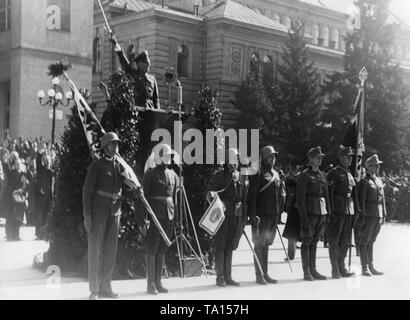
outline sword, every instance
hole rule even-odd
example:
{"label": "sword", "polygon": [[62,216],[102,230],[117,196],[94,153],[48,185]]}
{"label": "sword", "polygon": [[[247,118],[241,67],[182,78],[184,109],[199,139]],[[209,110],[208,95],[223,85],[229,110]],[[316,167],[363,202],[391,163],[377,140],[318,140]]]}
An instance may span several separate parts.
{"label": "sword", "polygon": [[257,265],[261,275],[264,275],[264,273],[259,260],[257,255],[249,239],[247,234],[246,234],[245,230],[243,230],[243,234],[244,234],[247,241],[250,247],[252,252]]}
{"label": "sword", "polygon": [[283,241],[283,239],[280,233],[279,227],[277,226],[276,225],[276,229],[279,235],[283,248],[284,252],[285,252],[286,256],[291,272],[293,273],[293,271],[289,257]]}

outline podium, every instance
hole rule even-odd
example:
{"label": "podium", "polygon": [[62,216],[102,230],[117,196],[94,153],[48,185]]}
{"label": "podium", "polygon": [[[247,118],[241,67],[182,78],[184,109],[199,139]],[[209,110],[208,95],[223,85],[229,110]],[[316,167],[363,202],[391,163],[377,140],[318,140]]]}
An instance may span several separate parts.
{"label": "podium", "polygon": [[[137,156],[137,164],[136,173],[139,178],[144,174],[144,167],[153,147],[158,144],[158,141],[151,141],[152,133],[158,129],[164,129],[169,131],[173,141],[171,142],[175,143],[174,130],[174,122],[179,121],[179,111],[175,110],[149,109],[142,107],[136,107],[138,111],[140,120],[138,124],[140,136],[140,149]],[[190,118],[193,114],[182,112],[181,115],[181,119],[184,130],[184,125]]]}

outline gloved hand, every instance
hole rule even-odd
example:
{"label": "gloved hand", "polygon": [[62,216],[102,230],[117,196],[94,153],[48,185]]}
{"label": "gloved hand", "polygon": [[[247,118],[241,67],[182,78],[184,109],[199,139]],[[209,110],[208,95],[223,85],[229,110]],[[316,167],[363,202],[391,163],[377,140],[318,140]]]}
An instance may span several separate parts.
{"label": "gloved hand", "polygon": [[87,232],[88,233],[90,234],[93,228],[93,226],[92,217],[90,216],[85,216],[84,221],[84,226]]}
{"label": "gloved hand", "polygon": [[112,33],[109,33],[109,37],[110,41],[114,44],[114,51],[117,52],[121,51],[122,50],[121,47],[118,42],[114,33],[110,32]]}
{"label": "gloved hand", "polygon": [[209,191],[206,197],[207,201],[210,203],[211,203],[217,194],[217,193],[213,191]]}

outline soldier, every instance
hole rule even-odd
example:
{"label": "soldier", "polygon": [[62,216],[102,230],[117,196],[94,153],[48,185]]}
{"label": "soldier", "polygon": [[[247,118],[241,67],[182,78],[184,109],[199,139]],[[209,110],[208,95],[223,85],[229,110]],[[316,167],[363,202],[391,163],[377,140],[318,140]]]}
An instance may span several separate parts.
{"label": "soldier", "polygon": [[217,233],[214,237],[215,252],[215,261],[217,277],[216,280],[216,285],[221,287],[230,286],[239,286],[240,284],[232,279],[232,259],[233,251],[237,249],[242,234],[244,229],[247,218],[246,214],[247,212],[246,202],[248,185],[246,180],[238,170],[238,160],[239,154],[236,148],[230,148],[226,153],[224,168],[215,175],[211,181],[209,187],[209,197],[212,198],[218,194],[226,209],[225,214],[225,219]]}
{"label": "soldier", "polygon": [[360,230],[359,234],[360,256],[363,276],[382,275],[383,273],[376,270],[373,264],[373,248],[378,234],[379,234],[383,220],[386,214],[385,210],[383,184],[381,180],[377,175],[382,161],[379,160],[376,154],[367,159],[365,164],[367,173],[365,178],[360,181],[359,188],[359,196],[360,214],[358,223]]}
{"label": "soldier", "polygon": [[[179,185],[179,179],[176,173],[167,167],[171,162],[172,148],[168,145],[162,144],[155,147],[154,155],[155,167],[144,174],[142,181],[144,192],[149,203],[158,220],[168,237],[172,235],[177,202],[177,189]],[[168,293],[168,291],[162,284],[162,274],[165,261],[165,255],[168,249],[166,244],[158,230],[152,221],[151,221],[145,242],[147,257],[147,262],[146,266],[147,274],[147,293],[154,295],[161,293]]]}
{"label": "soldier", "polygon": [[269,283],[274,284],[278,281],[271,278],[268,273],[268,260],[269,246],[273,244],[276,233],[277,224],[281,214],[284,201],[282,198],[283,192],[282,188],[283,186],[278,172],[274,169],[277,153],[273,146],[267,146],[261,149],[261,167],[259,172],[250,178],[249,194],[248,201],[249,215],[252,227],[252,235],[255,246],[255,250],[262,267],[263,274],[261,274],[255,260],[256,283],[263,285]]}
{"label": "soldier", "polygon": [[329,187],[329,196],[331,211],[330,221],[327,229],[329,238],[329,253],[332,269],[332,277],[336,279],[343,277],[350,277],[354,274],[347,271],[345,265],[345,260],[348,250],[351,245],[352,229],[355,212],[357,212],[358,208],[357,192],[355,188],[356,184],[349,168],[352,162],[354,153],[351,147],[340,146],[339,151],[339,157],[340,165],[330,171],[327,176]]}
{"label": "soldier", "polygon": [[126,74],[134,80],[134,101],[137,106],[141,106],[152,109],[160,109],[159,95],[157,82],[154,75],[149,74],[150,60],[148,56],[148,52],[144,51],[135,58],[135,62],[137,66],[137,69],[126,59],[121,47],[112,33],[109,38],[114,44],[114,51],[117,52],[120,62]]}
{"label": "soldier", "polygon": [[301,249],[302,263],[305,281],[322,280],[328,279],[319,273],[316,268],[316,260],[317,244],[324,231],[326,222],[326,218],[329,212],[329,202],[327,181],[324,173],[319,170],[324,155],[321,150],[321,147],[316,147],[309,150],[307,154],[309,165],[300,175],[297,182],[296,193],[296,199],[301,227],[301,236],[302,244]]}
{"label": "soldier", "polygon": [[108,133],[101,138],[100,144],[104,153],[102,158],[93,161],[89,167],[83,189],[83,202],[84,224],[88,234],[88,270],[89,276],[90,300],[96,300],[100,298],[118,299],[119,295],[113,292],[111,287],[112,275],[115,267],[121,210],[122,189],[124,181],[124,177],[119,173],[120,169],[117,157],[119,145],[121,141],[115,133]]}

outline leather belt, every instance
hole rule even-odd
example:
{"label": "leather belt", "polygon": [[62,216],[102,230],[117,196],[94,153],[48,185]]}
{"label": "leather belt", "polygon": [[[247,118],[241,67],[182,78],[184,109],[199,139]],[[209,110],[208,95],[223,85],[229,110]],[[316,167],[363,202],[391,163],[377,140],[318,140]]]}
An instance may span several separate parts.
{"label": "leather belt", "polygon": [[153,200],[166,201],[171,200],[171,201],[173,200],[172,197],[155,196],[149,198]]}
{"label": "leather belt", "polygon": [[121,194],[114,194],[106,192],[99,190],[97,190],[96,193],[101,196],[104,197],[114,200],[120,200],[122,198]]}

